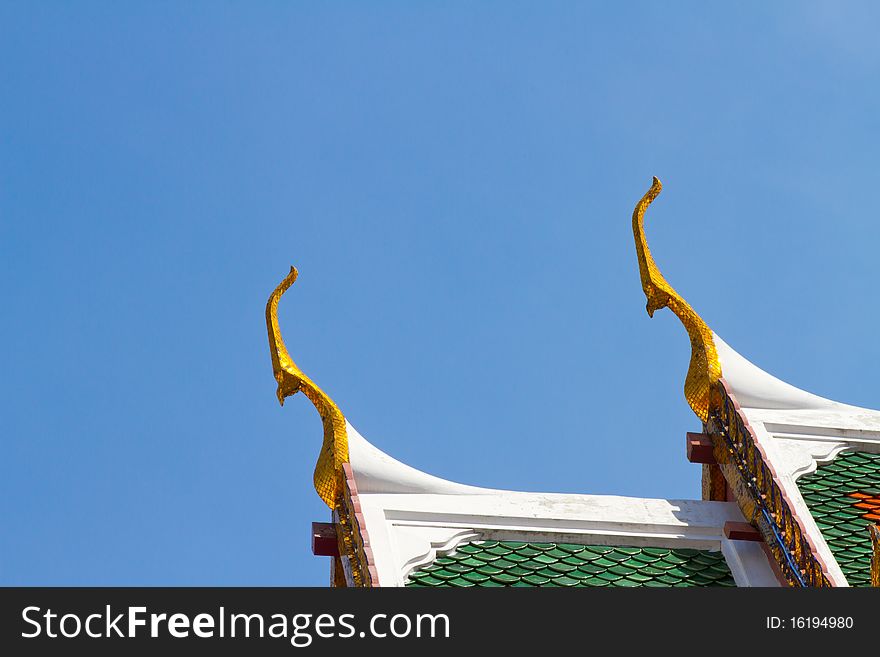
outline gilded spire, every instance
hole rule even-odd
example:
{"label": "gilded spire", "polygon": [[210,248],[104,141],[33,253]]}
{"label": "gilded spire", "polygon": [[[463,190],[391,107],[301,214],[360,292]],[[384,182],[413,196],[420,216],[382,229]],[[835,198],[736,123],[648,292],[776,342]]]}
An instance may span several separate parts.
{"label": "gilded spire", "polygon": [[705,422],[708,418],[710,388],[721,376],[721,368],[714,343],[712,331],[694,310],[665,279],[653,259],[644,232],[644,216],[647,208],[659,194],[662,188],[660,181],[654,176],[651,187],[635,207],[632,224],[642,286],[647,299],[646,310],[652,318],[655,311],[667,307],[677,316],[684,326],[690,339],[692,352],[684,389],[685,397],[695,414]]}
{"label": "gilded spire", "polygon": [[274,375],[278,384],[276,394],[282,406],[285,398],[302,391],[315,407],[322,420],[324,431],[323,443],[314,474],[314,483],[317,493],[331,509],[335,508],[340,497],[342,464],[349,461],[346,421],[342,413],[330,397],[299,369],[290,356],[284,343],[278,323],[277,312],[279,300],[296,279],[299,272],[292,266],[290,272],[269,297],[266,308],[266,318],[269,342]]}

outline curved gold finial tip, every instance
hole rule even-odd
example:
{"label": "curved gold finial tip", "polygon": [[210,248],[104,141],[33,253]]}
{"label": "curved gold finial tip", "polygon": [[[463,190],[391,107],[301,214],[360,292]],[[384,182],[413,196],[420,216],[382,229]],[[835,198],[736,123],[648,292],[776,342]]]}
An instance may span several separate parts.
{"label": "curved gold finial tip", "polygon": [[662,189],[661,181],[654,175],[651,187],[638,202],[633,213],[632,224],[641,281],[646,300],[646,311],[652,318],[655,311],[667,307],[678,317],[689,335],[692,349],[691,359],[685,385],[685,396],[693,411],[704,421],[708,419],[710,389],[721,375],[721,367],[714,344],[713,334],[704,321],[679,293],[667,282],[653,258],[644,232],[644,219],[647,208],[659,194]]}
{"label": "curved gold finial tip", "polygon": [[[279,354],[278,365],[274,372],[277,383],[276,395],[281,406],[283,407],[285,398],[298,392],[300,388],[300,382],[296,376],[291,377],[289,371],[283,365],[284,357],[292,363],[287,352],[279,331],[277,331],[277,345],[280,346],[280,350],[276,347],[275,351]],[[277,304],[281,297],[292,285],[298,279],[298,270],[292,264],[288,273],[273,293],[275,305],[272,318],[275,327],[277,330]]]}
{"label": "curved gold finial tip", "polygon": [[349,460],[346,424],[345,418],[332,399],[299,368],[289,354],[280,331],[277,314],[280,298],[296,279],[298,274],[297,269],[291,265],[289,273],[270,295],[266,308],[266,318],[270,351],[274,377],[277,382],[276,396],[283,407],[285,398],[302,391],[315,407],[321,417],[324,431],[323,444],[315,470],[314,481],[316,490],[321,498],[332,509],[336,507],[341,495],[341,466]]}
{"label": "curved gold finial tip", "polygon": [[285,292],[296,280],[298,277],[298,271],[295,266],[291,265],[289,271],[287,275],[282,281],[279,287],[282,288],[279,296]]}
{"label": "curved gold finial tip", "polygon": [[652,183],[649,189],[641,200],[639,205],[644,204],[644,210],[652,202],[654,201],[661,192],[663,188],[662,182],[656,176],[652,176]]}
{"label": "curved gold finial tip", "polygon": [[279,301],[281,297],[297,279],[299,271],[292,265],[287,275],[272,292],[267,303],[266,312],[266,317],[273,371],[277,384],[276,395],[280,404],[284,406],[284,398],[295,394],[300,390],[302,383],[301,373],[292,360],[287,350],[280,332],[277,314]]}

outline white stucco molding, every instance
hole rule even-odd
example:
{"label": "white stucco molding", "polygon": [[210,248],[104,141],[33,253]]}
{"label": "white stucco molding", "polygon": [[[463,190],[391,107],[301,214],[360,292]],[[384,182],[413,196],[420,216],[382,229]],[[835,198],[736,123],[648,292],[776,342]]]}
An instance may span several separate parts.
{"label": "white stucco molding", "polygon": [[[379,579],[387,586],[403,586],[411,570],[432,562],[437,555],[449,553],[463,542],[478,540],[507,540],[590,544],[675,547],[722,550],[722,529],[725,521],[744,521],[735,503],[635,498],[612,496],[508,492],[500,491],[492,495],[382,494],[360,495],[361,508],[369,533]],[[778,585],[765,556],[753,554],[753,550],[734,540],[724,556],[742,554],[731,565],[735,580],[750,585]]]}
{"label": "white stucco molding", "polygon": [[721,550],[730,569],[733,577],[738,587],[779,587],[780,583],[768,565],[768,558],[760,542],[736,540],[732,541],[722,536],[721,541]]}
{"label": "white stucco molding", "polygon": [[805,410],[810,409],[841,410],[848,409],[865,410],[821,397],[798,388],[775,377],[752,363],[733,349],[719,336],[713,333],[714,340],[724,379],[732,390],[741,407],[772,409],[792,409]]}
{"label": "white stucco molding", "polygon": [[767,433],[773,437],[771,449],[777,458],[773,461],[780,476],[789,478],[794,482],[801,476],[815,471],[818,464],[830,461],[849,446],[846,442],[836,441],[820,441],[791,438],[781,438],[767,431]]}
{"label": "white stucco molding", "polygon": [[346,421],[346,428],[350,463],[360,494],[393,493],[422,493],[456,495],[470,495],[493,494],[495,490],[452,482],[418,470],[395,459],[370,443],[350,424]]}
{"label": "white stucco molding", "polygon": [[396,524],[390,529],[394,534],[392,543],[393,555],[400,577],[400,585],[412,571],[422,566],[430,564],[438,555],[447,554],[454,551],[457,546],[464,542],[480,539],[480,534],[470,529],[464,529],[439,525],[427,526],[408,526],[404,524]]}

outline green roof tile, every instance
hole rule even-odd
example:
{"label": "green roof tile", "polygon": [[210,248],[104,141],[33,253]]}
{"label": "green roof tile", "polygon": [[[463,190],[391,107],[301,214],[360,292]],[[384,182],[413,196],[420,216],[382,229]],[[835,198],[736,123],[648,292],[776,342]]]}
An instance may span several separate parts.
{"label": "green roof tile", "polygon": [[661,557],[650,555],[643,553],[632,556],[632,560],[636,561],[642,564],[652,564],[662,558]]}
{"label": "green roof tile", "polygon": [[[614,546],[486,541],[469,543],[461,546],[453,553],[440,558],[411,574],[407,586],[424,587],[459,586],[508,586],[627,587],[650,586],[735,586],[733,579],[721,552],[703,550]],[[847,544],[846,549],[854,550],[855,546]],[[483,559],[488,554],[494,559]],[[846,520],[853,522],[851,514]]]}
{"label": "green roof tile", "polygon": [[476,558],[467,558],[461,561],[460,564],[470,567],[477,568],[486,567],[488,563]]}
{"label": "green roof tile", "polygon": [[526,568],[516,565],[511,568],[507,569],[508,573],[521,577],[531,573],[532,571]]}
{"label": "green roof tile", "polygon": [[475,583],[469,581],[459,577],[447,581],[447,585],[455,587],[459,587],[464,588],[471,587],[475,586]]}
{"label": "green roof tile", "polygon": [[[450,564],[445,566],[445,570],[452,572],[459,573],[465,573],[474,570],[472,566],[468,565],[464,562]],[[464,561],[470,561],[469,559]]]}
{"label": "green roof tile", "polygon": [[607,571],[617,575],[626,576],[638,572],[633,569],[629,568],[619,564],[611,567]]}
{"label": "green roof tile", "polygon": [[556,577],[551,580],[552,584],[556,586],[575,586],[579,584],[580,580],[565,576],[559,576],[561,577]]}
{"label": "green roof tile", "polygon": [[531,558],[540,555],[541,551],[538,549],[532,548],[528,545],[517,549],[516,553],[521,556]]}
{"label": "green roof tile", "polygon": [[604,556],[599,558],[591,560],[591,564],[592,563],[603,568],[603,570],[613,566],[617,564],[617,560],[606,559]]}
{"label": "green roof tile", "polygon": [[578,567],[576,573],[572,576],[577,576],[582,578],[592,576],[604,571],[604,568],[595,564],[586,562],[588,563],[584,563]]}
{"label": "green roof tile", "polygon": [[557,563],[558,559],[549,556],[545,553],[546,554],[540,554],[535,556],[533,560],[535,562],[547,565]]}
{"label": "green roof tile", "polygon": [[482,565],[475,570],[484,575],[489,576],[496,575],[504,572],[503,569],[488,565]]}
{"label": "green roof tile", "polygon": [[520,580],[519,576],[512,575],[507,573],[500,573],[496,575],[491,577],[492,580],[497,582],[503,585],[511,585]]}
{"label": "green roof tile", "polygon": [[642,549],[642,553],[658,557],[664,557],[671,551],[664,548],[657,548],[647,547]]}
{"label": "green roof tile", "polygon": [[666,571],[661,568],[656,567],[652,566],[645,566],[638,571],[644,575],[653,576],[659,576],[665,574]]}
{"label": "green roof tile", "polygon": [[555,560],[560,560],[568,557],[569,553],[561,550],[557,548],[552,549],[545,552],[545,556],[551,557]]}
{"label": "green roof tile", "polygon": [[576,566],[559,561],[549,566],[550,569],[557,572],[557,573],[566,574],[577,568]]}
{"label": "green roof tile", "polygon": [[871,454],[864,452],[848,452],[840,455],[831,462],[820,464],[815,472],[803,476],[796,482],[830,549],[851,586],[870,586],[870,560],[871,550],[868,526],[876,522],[865,517],[871,510],[857,507],[865,499],[853,496],[854,492],[880,501],[880,454]]}
{"label": "green roof tile", "polygon": [[597,577],[590,577],[583,580],[580,586],[593,587],[606,587],[611,584],[606,580],[601,579]]}

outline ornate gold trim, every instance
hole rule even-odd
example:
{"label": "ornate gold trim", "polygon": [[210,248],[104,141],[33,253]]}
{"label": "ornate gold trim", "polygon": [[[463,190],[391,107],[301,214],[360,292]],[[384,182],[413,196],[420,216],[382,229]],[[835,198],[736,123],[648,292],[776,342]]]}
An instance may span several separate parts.
{"label": "ornate gold trim", "polygon": [[342,489],[340,501],[333,515],[337,531],[337,539],[343,573],[344,587],[369,587],[378,586],[372,552],[369,547],[359,503],[354,502],[358,491],[349,465],[343,468]]}
{"label": "ornate gold trim", "polygon": [[642,286],[647,299],[646,310],[652,318],[655,311],[667,307],[677,316],[684,326],[690,338],[692,352],[684,389],[685,398],[694,412],[704,422],[708,420],[710,389],[721,376],[721,368],[714,343],[712,331],[697,313],[665,279],[653,259],[644,233],[644,216],[647,208],[662,190],[662,183],[654,176],[651,187],[637,204],[633,213],[632,224]]}
{"label": "ornate gold trim", "polygon": [[766,545],[787,581],[793,586],[820,587],[832,587],[824,562],[820,561],[815,547],[769,464],[762,447],[757,443],[754,432],[722,378],[712,387],[711,414],[706,428],[713,441],[715,458],[744,517],[760,531]]}
{"label": "ornate gold trim", "polygon": [[277,312],[279,300],[284,293],[296,280],[298,273],[295,267],[291,267],[290,272],[271,294],[266,307],[266,321],[274,376],[278,384],[276,395],[282,407],[285,398],[302,391],[315,407],[322,420],[324,431],[323,443],[314,472],[314,484],[318,495],[332,510],[338,506],[342,491],[342,464],[349,461],[346,422],[342,413],[330,397],[299,369],[290,356],[283,341],[278,323]]}

